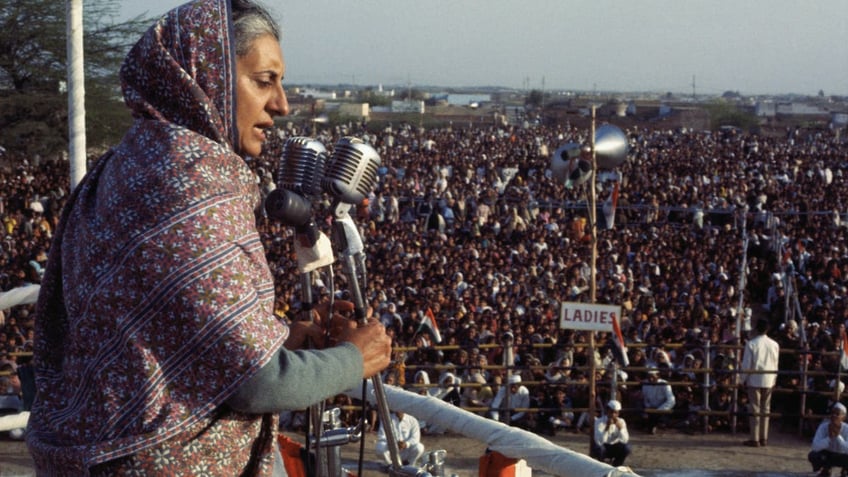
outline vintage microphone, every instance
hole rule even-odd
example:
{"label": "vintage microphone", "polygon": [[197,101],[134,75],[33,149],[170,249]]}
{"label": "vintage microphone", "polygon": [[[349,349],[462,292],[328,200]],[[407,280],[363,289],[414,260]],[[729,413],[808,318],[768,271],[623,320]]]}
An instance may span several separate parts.
{"label": "vintage microphone", "polygon": [[[322,184],[323,190],[334,198],[333,211],[335,222],[340,223],[334,230],[334,238],[346,255],[352,256],[355,262],[356,277],[361,281],[360,285],[364,288],[366,279],[364,247],[360,235],[351,215],[350,210],[360,204],[367,198],[377,181],[377,172],[381,164],[381,160],[377,152],[369,145],[355,137],[344,137],[337,142],[326,168],[326,172]],[[365,303],[355,303],[362,313],[357,319],[364,319]]]}
{"label": "vintage microphone", "polygon": [[366,307],[360,287],[364,285],[366,278],[364,247],[359,231],[349,211],[367,198],[377,181],[377,173],[381,160],[377,152],[369,145],[355,137],[344,137],[338,141],[328,162],[322,184],[323,190],[333,198],[333,238],[340,251],[341,257],[352,262],[347,272],[353,277],[348,277],[352,288],[351,293],[357,320],[361,321],[365,319]]}
{"label": "vintage microphone", "polygon": [[[366,279],[364,248],[360,234],[350,214],[350,210],[367,198],[377,181],[377,171],[381,164],[381,160],[374,148],[360,139],[353,137],[344,137],[335,144],[334,150],[328,162],[325,175],[322,181],[323,190],[333,197],[333,242],[339,250],[339,255],[348,278],[351,298],[354,304],[355,317],[361,323],[365,323],[367,311],[361,285]],[[396,437],[392,429],[390,412],[380,373],[371,378],[376,400],[378,413],[385,431],[391,461],[390,475],[419,475],[418,469],[408,469],[403,467]]]}
{"label": "vintage microphone", "polygon": [[265,208],[269,216],[295,228],[295,249],[299,272],[301,273],[301,298],[303,310],[307,315],[307,319],[311,320],[311,311],[314,305],[312,290],[311,272],[319,268],[333,263],[332,247],[327,237],[318,228],[314,221],[311,200],[321,196],[321,183],[328,156],[327,151],[323,144],[311,138],[298,136],[287,139],[283,147],[281,159],[278,166],[277,188],[266,197]]}
{"label": "vintage microphone", "polygon": [[[277,171],[277,188],[268,195],[265,202],[265,209],[269,216],[295,228],[294,245],[301,285],[301,320],[313,321],[312,309],[315,303],[312,286],[312,272],[318,268],[331,265],[334,261],[332,246],[328,237],[318,229],[313,216],[312,201],[321,195],[321,184],[328,155],[325,146],[318,141],[307,137],[290,137],[284,144]],[[316,446],[315,459],[316,474],[329,476],[331,471],[335,472],[333,455],[328,453],[325,460],[320,448],[327,448],[330,453],[333,447],[323,435],[325,415],[324,402],[309,407],[309,422],[314,438],[307,435],[307,452],[311,444]],[[357,432],[345,429],[335,433],[337,443],[339,434]]]}

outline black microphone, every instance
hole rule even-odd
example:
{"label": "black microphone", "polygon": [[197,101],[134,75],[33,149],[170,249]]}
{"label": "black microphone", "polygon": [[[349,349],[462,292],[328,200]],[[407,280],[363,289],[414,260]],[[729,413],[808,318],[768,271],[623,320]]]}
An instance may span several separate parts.
{"label": "black microphone", "polygon": [[352,137],[344,137],[338,141],[326,167],[326,172],[322,181],[323,189],[338,201],[349,204],[359,204],[368,196],[377,180],[377,173],[381,163],[380,157],[373,147],[358,138]]}
{"label": "black microphone", "polygon": [[310,200],[299,194],[282,188],[276,188],[265,198],[265,209],[269,217],[281,221],[284,225],[296,227],[300,227],[308,225],[312,220],[313,215],[312,210],[312,204]]}

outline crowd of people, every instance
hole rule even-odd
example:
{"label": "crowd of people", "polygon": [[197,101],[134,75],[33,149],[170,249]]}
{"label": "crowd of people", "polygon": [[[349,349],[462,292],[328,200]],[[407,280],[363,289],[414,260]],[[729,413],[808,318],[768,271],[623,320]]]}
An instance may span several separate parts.
{"label": "crowd of people", "polygon": [[[615,352],[608,333],[598,333],[593,355],[589,352],[587,333],[559,327],[559,303],[590,301],[592,229],[587,220],[587,185],[569,188],[550,174],[550,155],[561,143],[587,143],[587,131],[567,124],[423,129],[404,124],[377,132],[361,123],[320,130],[315,137],[330,148],[343,136],[358,136],[375,147],[382,161],[374,191],[356,216],[367,251],[368,281],[363,293],[371,310],[387,326],[396,350],[386,381],[419,391],[452,398],[452,403],[541,432],[589,429],[589,366],[594,359],[598,388],[596,410],[612,398],[620,402],[623,417],[645,409],[641,383],[654,373],[673,384],[673,419],[639,421],[650,432],[657,424],[704,430],[700,412],[709,410],[708,429],[729,430],[731,414],[744,415],[748,406],[735,372],[756,317],[765,316],[782,351],[773,405],[790,425],[802,415],[822,416],[841,395],[840,357],[848,312],[845,302],[848,273],[846,160],[848,143],[832,131],[792,129],[775,138],[733,130],[707,131],[628,128],[628,159],[616,170],[599,173],[597,204],[607,202],[619,182],[614,219],[605,215],[597,234],[596,302],[620,305],[629,365],[616,373],[617,388],[610,389]],[[0,287],[3,291],[38,282],[69,187],[66,161],[6,156],[0,178],[0,212],[4,235],[0,250]],[[268,259],[275,273],[276,309],[281,319],[292,319],[302,304],[291,229],[259,210],[257,219]],[[0,359],[13,363],[25,360],[32,342],[34,306],[28,304],[1,311]],[[283,140],[312,132],[290,125],[277,130],[261,157],[250,160],[263,194],[273,191]],[[490,408],[504,383],[524,387],[534,412]],[[344,273],[338,273],[335,290],[324,270],[313,273],[319,296],[346,297]],[[512,368],[505,366],[503,342],[508,334],[514,357]],[[326,212],[329,198],[316,208],[316,217]],[[802,407],[801,390],[808,391]]]}

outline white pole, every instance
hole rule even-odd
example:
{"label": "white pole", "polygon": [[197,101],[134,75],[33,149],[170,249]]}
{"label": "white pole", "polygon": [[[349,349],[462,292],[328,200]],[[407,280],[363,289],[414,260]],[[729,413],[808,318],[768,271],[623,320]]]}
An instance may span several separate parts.
{"label": "white pole", "polygon": [[84,86],[83,19],[83,0],[67,0],[67,41],[69,133],[70,185],[71,191],[77,186],[86,172],[86,154]]}
{"label": "white pole", "polygon": [[[464,436],[485,443],[487,448],[512,458],[525,460],[529,467],[560,477],[639,477],[630,468],[623,466],[615,468],[581,453],[555,444],[534,433],[480,416],[432,396],[424,396],[387,384],[384,389],[386,400],[390,409],[402,411],[419,419]],[[369,380],[366,399],[373,404],[377,401],[372,384]],[[348,392],[349,397],[359,399],[358,390]]]}
{"label": "white pole", "polygon": [[[597,191],[596,187],[597,167],[596,134],[596,106],[594,103],[591,108],[591,127],[590,131],[591,149],[591,169],[588,214],[590,222],[591,236],[590,304],[597,304],[597,261],[598,257],[597,238],[598,233],[596,207],[597,202],[596,197]],[[593,438],[593,434],[595,418],[596,391],[595,340],[595,331],[589,331],[589,362],[590,366],[589,387],[589,407],[590,443]]]}

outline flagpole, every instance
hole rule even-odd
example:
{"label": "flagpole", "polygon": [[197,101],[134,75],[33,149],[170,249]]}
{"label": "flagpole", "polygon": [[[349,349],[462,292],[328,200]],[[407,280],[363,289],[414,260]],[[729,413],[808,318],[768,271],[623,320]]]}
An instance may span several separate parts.
{"label": "flagpole", "polygon": [[610,399],[613,400],[617,399],[617,386],[618,372],[620,368],[629,366],[629,359],[627,355],[627,349],[619,321],[620,317],[620,308],[618,313],[612,316],[613,333],[613,339],[621,355],[621,361],[619,362],[618,356],[614,356],[612,363],[612,371]]}
{"label": "flagpole", "polygon": [[[591,155],[591,166],[589,202],[589,214],[591,234],[590,286],[590,303],[597,304],[597,279],[596,274],[597,252],[596,181],[597,162],[595,133],[596,121],[596,107],[593,103],[591,111],[591,129],[590,133]],[[593,433],[595,417],[596,385],[595,340],[595,331],[589,331],[589,355],[588,359],[590,364],[589,389],[589,409],[590,443],[593,439]]]}
{"label": "flagpole", "polygon": [[67,28],[67,49],[68,63],[67,68],[69,115],[69,133],[70,185],[71,191],[80,183],[86,171],[86,149],[84,91],[84,64],[83,41],[83,0],[67,0],[66,7],[68,21]]}

